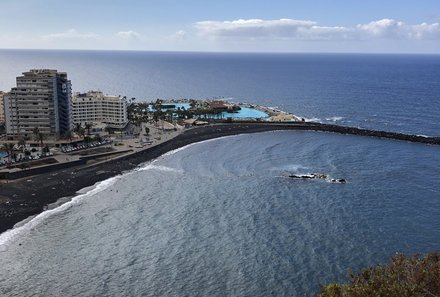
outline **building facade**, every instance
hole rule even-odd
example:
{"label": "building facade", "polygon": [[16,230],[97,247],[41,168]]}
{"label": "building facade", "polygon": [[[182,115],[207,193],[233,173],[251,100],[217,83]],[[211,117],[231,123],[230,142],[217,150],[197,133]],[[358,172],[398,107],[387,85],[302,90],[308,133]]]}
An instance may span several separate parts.
{"label": "building facade", "polygon": [[4,100],[3,100],[5,93],[1,91],[0,92],[0,125],[4,124],[5,120],[4,111]]}
{"label": "building facade", "polygon": [[67,78],[67,73],[49,69],[33,69],[16,78],[17,86],[4,96],[4,104],[6,128],[7,136],[13,138],[19,138],[23,137],[32,138],[36,127],[45,137],[58,139],[73,129],[71,97],[71,82]]}
{"label": "building facade", "polygon": [[128,124],[127,109],[127,101],[125,97],[117,96],[108,96],[99,91],[90,91],[86,93],[76,93],[73,98],[72,102],[73,110],[73,118],[74,124],[79,124],[83,125],[86,123],[104,123],[111,128],[122,129]]}

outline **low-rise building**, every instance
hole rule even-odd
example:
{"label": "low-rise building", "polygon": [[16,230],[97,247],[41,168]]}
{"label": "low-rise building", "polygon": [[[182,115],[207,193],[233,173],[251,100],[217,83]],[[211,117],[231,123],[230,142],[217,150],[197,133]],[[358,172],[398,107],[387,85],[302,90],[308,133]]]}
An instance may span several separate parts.
{"label": "low-rise building", "polygon": [[104,123],[111,128],[122,129],[128,124],[127,109],[127,101],[125,97],[117,96],[108,96],[99,91],[90,91],[86,93],[75,93],[72,101],[73,109],[73,119],[74,123],[83,125],[86,123]]}

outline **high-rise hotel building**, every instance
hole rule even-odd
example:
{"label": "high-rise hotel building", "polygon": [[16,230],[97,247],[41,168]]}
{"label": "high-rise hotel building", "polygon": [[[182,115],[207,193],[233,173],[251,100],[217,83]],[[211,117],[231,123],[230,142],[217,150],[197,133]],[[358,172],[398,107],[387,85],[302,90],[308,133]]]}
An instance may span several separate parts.
{"label": "high-rise hotel building", "polygon": [[108,127],[120,129],[125,127],[128,123],[127,110],[127,102],[125,97],[117,96],[108,96],[99,91],[90,91],[86,93],[77,93],[74,95],[72,103],[73,107],[73,115],[74,123],[83,125],[86,123],[105,123]]}
{"label": "high-rise hotel building", "polygon": [[73,128],[71,97],[71,82],[67,78],[67,74],[56,70],[46,69],[33,69],[16,78],[17,86],[4,96],[4,105],[6,125],[6,132],[8,136],[14,138],[27,137],[32,138],[34,129],[36,128],[47,137],[56,139],[61,137]]}
{"label": "high-rise hotel building", "polygon": [[5,120],[4,115],[4,105],[3,101],[4,95],[5,93],[1,91],[0,92],[0,125],[4,124]]}

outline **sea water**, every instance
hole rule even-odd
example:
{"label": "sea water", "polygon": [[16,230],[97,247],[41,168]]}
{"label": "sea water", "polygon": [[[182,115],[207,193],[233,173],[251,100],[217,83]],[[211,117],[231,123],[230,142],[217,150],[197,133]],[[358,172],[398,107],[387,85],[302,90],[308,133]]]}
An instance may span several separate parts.
{"label": "sea water", "polygon": [[[121,296],[257,296],[314,295],[321,285],[331,281],[347,281],[347,271],[387,262],[394,253],[423,253],[440,250],[440,156],[438,147],[383,139],[315,132],[287,131],[233,136],[191,145],[167,154],[132,171],[103,182],[56,209],[43,213],[23,226],[0,235],[0,294],[7,296],[74,296],[78,295]],[[54,52],[2,51],[0,62],[17,72],[40,65],[68,71],[75,89],[99,88],[115,94],[132,92],[133,96],[184,97],[225,96],[283,108],[303,116],[343,124],[438,136],[439,127],[438,56],[312,55],[249,55],[86,52]],[[348,180],[346,184],[331,183],[326,180],[293,180],[289,174],[323,173],[332,178]],[[92,82],[79,65],[88,65],[90,71],[109,71]],[[124,83],[114,81],[114,75],[124,73]],[[19,61],[18,65],[8,62],[5,57]],[[135,85],[134,77],[143,82]]]}
{"label": "sea water", "polygon": [[[293,131],[233,136],[196,144],[166,155],[133,171],[117,177],[56,210],[42,216],[10,238],[3,234],[0,249],[0,292],[7,296],[61,295],[138,296],[274,296],[314,294],[320,285],[332,281],[345,281],[348,270],[386,262],[396,252],[421,253],[439,250],[440,244],[440,160],[438,147],[388,140],[320,133]],[[297,180],[288,178],[289,174],[304,174],[313,172],[322,173],[332,178],[345,178],[347,184],[338,184],[323,180]]]}
{"label": "sea water", "polygon": [[67,72],[74,92],[84,92],[90,90],[100,90],[106,93],[134,97],[138,101],[146,100],[190,98],[199,99],[225,97],[238,101],[277,107],[310,120],[353,126],[433,136],[440,135],[440,55],[388,55],[354,54],[244,54],[148,52],[5,50],[0,50],[0,90],[6,91],[15,86],[15,77],[32,68],[52,68]]}

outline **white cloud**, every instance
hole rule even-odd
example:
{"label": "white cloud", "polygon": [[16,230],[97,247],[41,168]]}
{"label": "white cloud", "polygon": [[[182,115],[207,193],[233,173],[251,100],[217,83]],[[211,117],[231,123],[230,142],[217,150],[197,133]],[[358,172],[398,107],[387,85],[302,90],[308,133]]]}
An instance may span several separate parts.
{"label": "white cloud", "polygon": [[258,39],[258,38],[273,39],[321,40],[335,40],[381,39],[428,40],[440,40],[440,24],[436,23],[430,24],[424,23],[416,25],[408,25],[403,22],[390,19],[384,19],[366,24],[360,24],[354,27],[338,26],[323,26],[314,21],[306,20],[283,19],[273,20],[250,19],[248,20],[241,19],[232,21],[206,21],[198,22],[194,25],[202,37],[223,38]]}
{"label": "white cloud", "polygon": [[180,30],[171,35],[171,39],[177,40],[181,40],[186,39],[188,34],[187,33],[187,32],[183,30]]}
{"label": "white cloud", "polygon": [[406,25],[402,22],[391,19],[383,19],[378,21],[374,21],[367,24],[361,24],[357,25],[357,29],[373,37],[384,38],[389,38],[393,39],[397,38],[399,39],[408,37],[408,30],[410,27]]}
{"label": "white cloud", "polygon": [[429,24],[425,23],[423,23],[418,25],[414,25],[412,28],[411,37],[413,38],[420,39],[433,40],[440,39],[440,24],[438,23]]}
{"label": "white cloud", "polygon": [[141,35],[137,32],[130,30],[128,31],[121,31],[116,34],[119,37],[123,39],[130,40],[135,40],[140,39]]}
{"label": "white cloud", "polygon": [[271,37],[290,37],[297,36],[299,30],[313,27],[317,24],[316,22],[290,19],[271,20],[251,19],[248,20],[240,19],[233,21],[225,21],[221,22],[217,21],[204,21],[196,23],[196,27],[201,35],[219,37],[248,37],[252,38],[273,36]]}
{"label": "white cloud", "polygon": [[440,24],[436,23],[430,24],[424,23],[416,25],[409,25],[402,22],[391,19],[382,19],[382,20],[371,22],[367,24],[362,25],[358,25],[357,28],[374,37],[389,39],[429,40],[436,39],[440,39]]}
{"label": "white cloud", "polygon": [[97,39],[101,36],[100,35],[93,33],[81,33],[74,29],[70,29],[66,31],[59,33],[54,33],[46,35],[43,36],[43,39],[47,39],[51,40],[56,39]]}

